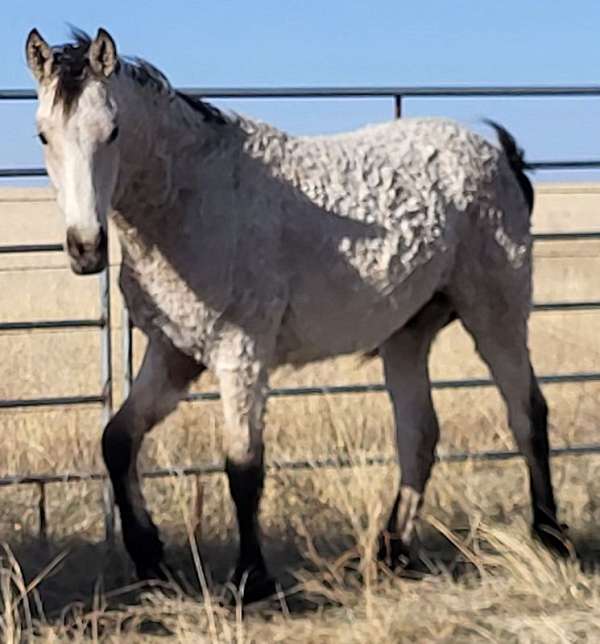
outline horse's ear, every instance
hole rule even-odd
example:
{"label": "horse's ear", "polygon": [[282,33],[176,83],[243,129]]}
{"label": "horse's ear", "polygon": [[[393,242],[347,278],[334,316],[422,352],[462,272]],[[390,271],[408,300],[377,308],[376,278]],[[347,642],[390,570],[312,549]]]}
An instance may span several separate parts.
{"label": "horse's ear", "polygon": [[25,50],[28,65],[39,84],[48,79],[52,70],[52,63],[53,55],[50,47],[36,29],[32,29],[27,37]]}
{"label": "horse's ear", "polygon": [[114,72],[118,65],[118,57],[115,42],[108,32],[102,28],[100,28],[94,40],[90,46],[88,56],[90,66],[93,72],[99,76],[108,77]]}

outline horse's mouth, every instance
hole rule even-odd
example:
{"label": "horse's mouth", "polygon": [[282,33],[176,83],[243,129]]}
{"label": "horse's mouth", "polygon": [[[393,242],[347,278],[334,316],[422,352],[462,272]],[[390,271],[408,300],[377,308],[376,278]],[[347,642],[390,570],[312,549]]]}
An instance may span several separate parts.
{"label": "horse's mouth", "polygon": [[100,273],[105,269],[107,264],[106,257],[103,255],[99,257],[71,259],[70,265],[73,272],[78,275],[91,275]]}

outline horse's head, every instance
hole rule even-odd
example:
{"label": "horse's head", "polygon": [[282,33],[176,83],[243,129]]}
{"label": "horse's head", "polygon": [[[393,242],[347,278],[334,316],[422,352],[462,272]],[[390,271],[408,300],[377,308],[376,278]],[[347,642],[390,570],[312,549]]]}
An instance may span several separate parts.
{"label": "horse's head", "polygon": [[28,64],[38,84],[38,96],[37,125],[39,138],[44,147],[46,166],[51,180],[57,191],[58,204],[65,217],[66,229],[66,244],[74,272],[81,274],[96,273],[105,267],[107,259],[107,215],[116,185],[119,163],[119,116],[113,88],[120,65],[114,41],[108,33],[100,28],[94,41],[77,31],[75,43],[51,48],[34,28],[27,37],[26,50]]}

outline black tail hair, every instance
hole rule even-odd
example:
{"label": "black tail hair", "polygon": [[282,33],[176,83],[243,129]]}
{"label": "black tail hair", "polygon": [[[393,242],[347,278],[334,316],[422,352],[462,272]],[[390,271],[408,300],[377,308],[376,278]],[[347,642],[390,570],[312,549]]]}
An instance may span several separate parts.
{"label": "black tail hair", "polygon": [[484,119],[484,122],[495,130],[499,141],[507,157],[510,166],[520,186],[529,208],[529,212],[532,213],[534,202],[534,191],[531,182],[525,173],[530,167],[524,158],[524,151],[518,145],[514,137],[502,126],[490,119]]}

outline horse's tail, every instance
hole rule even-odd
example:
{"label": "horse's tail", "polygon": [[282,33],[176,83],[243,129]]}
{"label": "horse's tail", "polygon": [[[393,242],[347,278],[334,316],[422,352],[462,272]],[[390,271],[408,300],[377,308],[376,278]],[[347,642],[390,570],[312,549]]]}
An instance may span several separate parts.
{"label": "horse's tail", "polygon": [[503,150],[507,157],[510,167],[514,174],[519,184],[528,205],[530,214],[533,210],[534,198],[534,191],[531,182],[525,172],[531,166],[525,161],[523,149],[519,147],[514,137],[503,127],[497,123],[489,119],[484,119],[484,122],[495,130]]}

